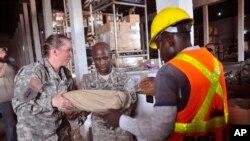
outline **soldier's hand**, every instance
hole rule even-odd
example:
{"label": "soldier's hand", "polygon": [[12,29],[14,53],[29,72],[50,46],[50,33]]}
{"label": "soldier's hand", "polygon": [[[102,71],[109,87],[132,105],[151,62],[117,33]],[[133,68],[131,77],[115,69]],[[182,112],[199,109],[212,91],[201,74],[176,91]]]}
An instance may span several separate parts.
{"label": "soldier's hand", "polygon": [[64,111],[74,111],[76,108],[74,106],[68,99],[64,98],[62,94],[64,93],[61,93],[53,97],[52,98],[52,105],[53,107],[57,107],[59,109],[57,110]]}
{"label": "soldier's hand", "polygon": [[119,111],[121,110],[109,110],[108,114],[102,116],[105,122],[105,126],[106,126],[111,129],[114,129],[118,127],[119,125],[120,116],[123,114]]}

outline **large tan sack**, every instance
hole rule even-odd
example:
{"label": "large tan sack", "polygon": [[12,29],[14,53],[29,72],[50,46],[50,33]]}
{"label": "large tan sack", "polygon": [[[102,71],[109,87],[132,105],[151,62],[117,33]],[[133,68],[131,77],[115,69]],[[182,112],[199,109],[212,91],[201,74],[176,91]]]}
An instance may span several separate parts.
{"label": "large tan sack", "polygon": [[130,102],[128,94],[126,94],[120,91],[112,90],[76,90],[68,92],[62,95],[64,96],[64,97],[70,100],[77,109],[81,111],[98,112],[105,112],[109,110],[110,109],[115,109],[128,108],[130,104]]}

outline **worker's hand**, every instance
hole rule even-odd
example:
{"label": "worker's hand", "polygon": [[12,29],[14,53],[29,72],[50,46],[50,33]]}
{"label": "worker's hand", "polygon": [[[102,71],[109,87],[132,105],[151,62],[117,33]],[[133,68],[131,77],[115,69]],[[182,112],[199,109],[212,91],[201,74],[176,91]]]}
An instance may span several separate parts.
{"label": "worker's hand", "polygon": [[57,107],[59,109],[57,110],[64,111],[75,111],[76,109],[74,106],[68,99],[64,98],[62,94],[64,93],[59,93],[59,94],[53,97],[52,98],[52,105],[53,107]]}
{"label": "worker's hand", "polygon": [[119,111],[121,110],[109,110],[108,114],[102,116],[105,122],[105,124],[108,128],[113,129],[117,128],[119,125],[120,116],[123,114]]}
{"label": "worker's hand", "polygon": [[144,94],[152,96],[154,95],[154,79],[156,78],[152,77],[147,77],[143,79],[139,82],[139,88],[142,92]]}

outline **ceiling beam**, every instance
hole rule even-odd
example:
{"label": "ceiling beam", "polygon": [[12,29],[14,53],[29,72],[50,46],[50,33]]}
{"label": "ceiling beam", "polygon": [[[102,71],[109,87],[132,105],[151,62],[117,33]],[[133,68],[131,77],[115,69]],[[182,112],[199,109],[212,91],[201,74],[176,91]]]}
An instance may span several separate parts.
{"label": "ceiling beam", "polygon": [[226,1],[224,0],[193,0],[193,5],[194,9],[205,5],[211,5],[221,2]]}

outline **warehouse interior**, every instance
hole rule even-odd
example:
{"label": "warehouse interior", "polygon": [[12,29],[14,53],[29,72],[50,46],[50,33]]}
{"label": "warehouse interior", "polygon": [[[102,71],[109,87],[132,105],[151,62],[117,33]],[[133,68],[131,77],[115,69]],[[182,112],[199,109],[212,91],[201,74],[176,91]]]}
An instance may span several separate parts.
{"label": "warehouse interior", "polygon": [[[165,2],[162,0],[74,0],[74,2],[67,0],[0,0],[0,18],[2,19],[0,23],[0,46],[8,48],[10,62],[18,69],[27,64],[38,61],[42,58],[41,51],[41,47],[46,37],[51,34],[64,34],[73,39],[74,41],[73,57],[68,66],[78,83],[81,75],[92,71],[94,65],[91,59],[91,48],[96,42],[103,41],[109,43],[111,47],[114,60],[114,66],[128,73],[137,82],[145,76],[154,76],[157,71],[162,64],[158,50],[153,50],[149,48],[150,28],[153,17],[158,13],[157,6],[163,3],[166,5],[176,5],[183,8],[186,3],[195,21],[192,34],[193,38],[193,44],[198,45],[202,47],[209,43],[213,43],[215,47],[213,50],[215,55],[224,65],[228,96],[230,124],[250,124],[250,95],[248,89],[250,85],[250,0],[209,0],[205,1],[193,0],[170,0]],[[140,105],[137,107],[147,114],[152,110],[153,104],[152,98],[140,95]],[[6,140],[2,122],[0,125],[1,130],[0,139],[2,141]],[[149,111],[144,110],[148,107]]]}

